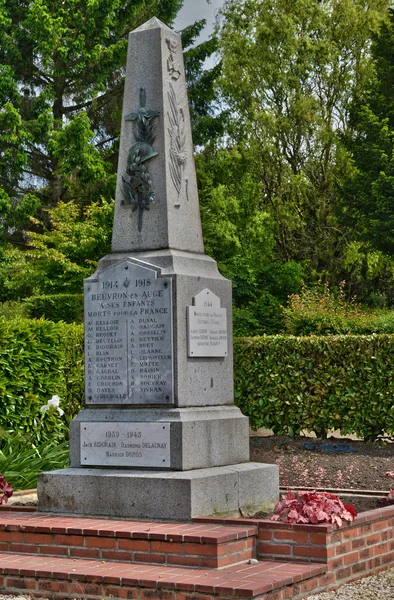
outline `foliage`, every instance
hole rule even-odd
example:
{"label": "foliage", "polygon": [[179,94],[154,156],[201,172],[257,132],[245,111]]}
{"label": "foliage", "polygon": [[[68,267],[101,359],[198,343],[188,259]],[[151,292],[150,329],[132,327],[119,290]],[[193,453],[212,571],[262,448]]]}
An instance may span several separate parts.
{"label": "foliage", "polygon": [[8,502],[8,500],[13,494],[13,487],[6,481],[1,472],[0,473],[0,494],[2,491],[2,495],[0,498],[0,505],[4,503]]}
{"label": "foliage", "polygon": [[24,304],[26,316],[37,319],[42,318],[56,322],[63,321],[66,323],[83,322],[83,294],[54,294],[50,295],[34,296],[25,300]]}
{"label": "foliage", "polygon": [[[347,283],[348,296],[356,295],[365,304],[375,308],[393,307],[394,303],[394,258],[384,253],[369,242],[354,239],[347,246],[345,253],[342,274]],[[355,237],[361,237],[354,221],[351,228]]]}
{"label": "foliage", "polygon": [[2,253],[5,259],[0,264],[0,280],[3,284],[0,293],[0,299],[4,301],[20,299],[29,296],[65,293],[74,294],[82,292],[83,278],[90,276],[97,266],[97,261],[111,249],[111,242],[114,202],[102,199],[81,209],[77,203],[71,201],[67,203],[62,202],[48,211],[49,222],[42,232],[29,232],[29,248],[23,251],[10,247],[0,247],[0,257]]}
{"label": "foliage", "polygon": [[48,442],[53,438],[54,415],[43,419],[39,408],[56,392],[62,399],[65,414],[61,419],[63,423],[56,423],[56,428],[63,432],[56,437],[58,442],[67,439],[69,423],[81,407],[83,396],[83,333],[81,325],[69,325],[40,320],[18,319],[11,321],[0,318],[0,398],[2,409],[0,415],[0,426],[18,435],[28,434],[34,444]]}
{"label": "foliage", "polygon": [[[212,154],[211,148],[205,149],[199,163],[204,234],[208,246],[220,263],[222,254],[231,248],[235,264],[226,258],[226,266],[234,271],[236,308],[250,308],[253,302],[237,299],[237,278],[254,293],[257,281],[265,281],[260,275],[261,264],[297,265],[308,282],[323,278],[336,285],[345,278],[353,284],[352,294],[362,292],[366,298],[370,292],[392,279],[392,265],[375,269],[373,278],[364,263],[371,265],[376,258],[375,248],[363,249],[355,266],[349,250],[357,235],[342,214],[347,209],[338,203],[338,179],[353,169],[350,156],[342,141],[342,136],[349,128],[349,102],[369,80],[372,70],[370,57],[371,35],[387,17],[388,0],[359,0],[339,2],[332,0],[242,0],[226,0],[222,11],[218,31],[221,74],[217,90],[232,117],[227,125],[221,148]],[[241,218],[244,222],[241,244],[237,236]],[[218,176],[219,165],[223,165],[223,176]],[[225,220],[216,218],[221,211]],[[364,278],[369,278],[369,284],[364,286]],[[358,276],[351,277],[355,268]],[[283,303],[275,291],[274,296]]]}
{"label": "foliage", "polygon": [[34,286],[33,277],[29,277],[29,263],[26,254],[18,248],[14,247],[10,244],[0,244],[0,298],[1,302],[13,302],[29,295],[33,293]]}
{"label": "foliage", "polygon": [[83,278],[89,276],[97,265],[97,261],[104,255],[110,252],[111,243],[114,202],[103,199],[92,203],[82,211],[75,202],[61,203],[49,211],[50,219],[50,227],[42,233],[33,232],[29,233],[29,246],[28,257],[33,262],[36,273],[36,279],[42,293],[52,293],[56,290],[70,293],[81,292]]}
{"label": "foliage", "polygon": [[233,148],[215,152],[207,149],[196,157],[200,192],[201,212],[205,250],[217,260],[221,273],[233,281],[234,319],[234,328],[238,335],[251,334],[275,333],[281,330],[282,312],[280,303],[285,301],[289,294],[298,291],[303,273],[302,265],[289,261],[286,265],[276,261],[274,255],[274,225],[269,213],[261,210],[259,197],[260,185],[248,171],[248,149]]}
{"label": "foliage", "polygon": [[5,235],[15,241],[20,240],[27,220],[42,206],[55,206],[59,200],[66,201],[72,199],[84,204],[101,195],[108,199],[113,196],[123,87],[123,76],[127,50],[127,34],[154,15],[170,25],[182,4],[181,0],[112,0],[86,2],[79,0],[37,0],[19,3],[5,0],[0,7],[0,207]]}
{"label": "foliage", "polygon": [[283,309],[284,317],[284,328],[287,333],[294,335],[309,335],[313,334],[320,335],[357,333],[394,333],[394,311],[388,311],[384,310],[371,312],[364,310],[356,301],[356,297],[347,302],[345,294],[345,282],[340,283],[336,292],[331,290],[327,281],[324,285],[319,281],[316,286],[309,288],[303,285],[301,292],[290,296],[288,306]]}
{"label": "foliage", "polygon": [[0,303],[0,317],[4,317],[7,319],[12,319],[20,317],[26,317],[28,316],[25,309],[23,302],[13,301],[8,302],[4,302]]}
{"label": "foliage", "polygon": [[219,104],[215,87],[215,83],[221,72],[221,66],[220,61],[210,69],[204,67],[204,62],[218,50],[218,39],[214,36],[194,47],[190,47],[205,25],[206,21],[200,20],[181,31],[181,35],[184,52],[185,71],[194,145],[201,146],[214,143],[218,137],[224,135],[227,113]]}
{"label": "foliage", "polygon": [[49,471],[64,468],[68,466],[69,454],[68,442],[57,443],[53,441],[47,441],[39,443],[35,443],[30,436],[22,435],[19,433],[11,433],[4,431],[0,438],[0,470],[11,483],[15,490],[22,490],[36,488],[38,474],[43,471]]}
{"label": "foliage", "polygon": [[385,432],[391,436],[394,432],[394,406],[393,402],[394,386],[393,368],[394,335],[352,335],[295,337],[278,335],[252,338],[235,339],[234,351],[235,399],[243,413],[249,417],[252,428],[267,427],[279,435],[299,435],[302,430],[314,431],[318,437],[325,437],[330,429],[339,429],[344,435],[355,434],[367,440],[372,440]]}
{"label": "foliage", "polygon": [[325,492],[306,492],[308,491],[294,492],[290,491],[283,495],[281,499],[277,504],[271,520],[289,523],[308,523],[312,524],[323,523],[331,523],[340,527],[342,526],[343,521],[351,522],[356,514],[354,508],[350,506],[346,507],[338,497],[332,494]]}
{"label": "foliage", "polygon": [[344,201],[347,209],[346,216],[351,225],[356,228],[359,239],[372,242],[375,247],[392,256],[394,252],[394,215],[393,210],[394,192],[394,100],[392,92],[394,81],[394,8],[390,8],[390,21],[384,23],[373,39],[372,51],[374,72],[370,79],[354,98],[352,104],[351,122],[352,127],[345,139],[354,159],[354,169],[349,172],[345,178],[343,187]]}

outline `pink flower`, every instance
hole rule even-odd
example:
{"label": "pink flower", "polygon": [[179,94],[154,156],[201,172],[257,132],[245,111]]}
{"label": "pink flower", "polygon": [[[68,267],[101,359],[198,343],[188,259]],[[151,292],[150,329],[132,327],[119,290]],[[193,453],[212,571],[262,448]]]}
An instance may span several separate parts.
{"label": "pink flower", "polygon": [[315,524],[325,522],[332,523],[341,526],[343,521],[352,521],[356,513],[353,507],[349,505],[345,506],[338,497],[332,494],[324,492],[311,492],[303,491],[294,493],[290,491],[282,496],[281,500],[277,503],[272,520],[290,523],[311,523]]}

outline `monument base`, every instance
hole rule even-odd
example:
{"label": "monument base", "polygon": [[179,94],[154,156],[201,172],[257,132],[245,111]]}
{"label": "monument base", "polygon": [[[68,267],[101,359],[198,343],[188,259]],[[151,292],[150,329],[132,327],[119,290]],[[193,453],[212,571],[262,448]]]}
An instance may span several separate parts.
{"label": "monument base", "polygon": [[195,516],[212,515],[246,516],[261,510],[271,510],[278,499],[279,474],[277,465],[254,463],[242,463],[242,464],[178,472],[157,471],[72,468],[43,473],[39,476],[38,487],[38,510],[44,512],[98,516],[179,521],[189,520]]}
{"label": "monument base", "polygon": [[[169,469],[187,471],[249,462],[249,453],[248,418],[243,415],[238,407],[231,406],[183,408],[130,408],[122,407],[86,409],[82,410],[70,425],[70,467],[97,467],[108,468],[113,465],[105,461],[105,450],[102,463],[86,462],[81,461],[81,428],[86,424],[106,426],[110,429],[118,423],[128,424],[132,427],[149,423],[165,424],[169,426],[170,452]],[[135,462],[131,464],[118,463],[117,468],[153,467],[151,465],[139,465]]]}

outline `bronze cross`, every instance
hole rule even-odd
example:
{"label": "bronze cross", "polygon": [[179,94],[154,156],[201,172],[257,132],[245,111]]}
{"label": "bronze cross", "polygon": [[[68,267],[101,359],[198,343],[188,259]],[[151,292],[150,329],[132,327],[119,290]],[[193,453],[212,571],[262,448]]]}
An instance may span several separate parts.
{"label": "bronze cross", "polygon": [[126,121],[132,121],[136,120],[141,121],[145,125],[147,121],[154,117],[159,116],[160,112],[158,111],[151,111],[146,109],[146,93],[145,89],[141,87],[140,90],[140,110],[136,113],[129,113],[125,118]]}

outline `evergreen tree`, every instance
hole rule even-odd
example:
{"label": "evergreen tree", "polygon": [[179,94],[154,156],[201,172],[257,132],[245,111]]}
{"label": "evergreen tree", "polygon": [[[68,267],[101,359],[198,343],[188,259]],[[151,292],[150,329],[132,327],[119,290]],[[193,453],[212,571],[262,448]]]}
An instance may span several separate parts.
{"label": "evergreen tree", "polygon": [[5,235],[18,241],[18,227],[23,229],[29,218],[38,208],[54,206],[60,201],[75,199],[82,205],[102,195],[108,198],[113,195],[123,86],[123,74],[126,58],[128,32],[155,15],[170,25],[182,4],[182,0],[60,0],[3,0],[0,4],[0,212]]}
{"label": "evergreen tree", "polygon": [[374,72],[368,85],[359,92],[352,105],[351,129],[347,138],[347,143],[352,155],[355,167],[345,182],[343,190],[345,207],[345,215],[349,222],[357,231],[359,240],[366,242],[390,256],[394,258],[394,9],[390,9],[390,21],[383,24],[372,45]]}
{"label": "evergreen tree", "polygon": [[215,36],[193,47],[196,38],[207,23],[203,19],[186,28],[181,32],[184,54],[186,78],[194,145],[199,146],[212,145],[224,134],[228,115],[218,100],[216,83],[221,73],[221,61],[217,60],[213,67],[209,69],[205,68],[204,63],[210,57],[217,56],[218,40]]}

